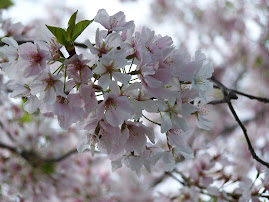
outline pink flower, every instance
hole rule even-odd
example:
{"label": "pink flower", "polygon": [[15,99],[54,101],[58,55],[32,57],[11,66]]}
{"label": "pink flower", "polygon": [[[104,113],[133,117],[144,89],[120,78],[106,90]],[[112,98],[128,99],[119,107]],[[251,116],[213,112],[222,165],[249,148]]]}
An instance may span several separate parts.
{"label": "pink flower", "polygon": [[142,59],[137,67],[137,71],[141,71],[142,72],[138,76],[141,81],[142,87],[148,91],[151,95],[158,98],[166,96],[171,96],[172,91],[170,93],[168,89],[162,88],[165,85],[171,80],[171,77],[172,69],[168,69],[162,68],[160,67],[160,63],[157,61],[152,62],[150,59],[143,56]]}
{"label": "pink flower", "polygon": [[82,59],[83,55],[82,54],[80,55],[75,55],[73,56],[68,60],[64,63],[67,65],[67,70],[68,74],[72,79],[73,77],[75,81],[84,83],[88,81],[88,80],[92,78],[92,73],[90,68],[87,64],[91,61],[89,60],[84,60]]}
{"label": "pink flower", "polygon": [[117,81],[118,81],[126,85],[127,85],[131,77],[131,75],[125,74],[120,72],[120,69],[124,67],[127,65],[127,61],[124,54],[124,51],[120,50],[116,50],[118,51],[112,51],[107,54],[103,56],[97,64],[97,66],[93,71],[94,73],[99,74],[101,75],[98,81],[98,83],[105,91],[107,88],[111,83],[113,78]]}
{"label": "pink flower", "polygon": [[129,97],[129,100],[134,110],[134,116],[131,118],[136,119],[140,119],[138,118],[142,117],[142,111],[145,110],[148,112],[157,113],[158,111],[158,106],[156,100],[149,99],[152,97],[147,93],[147,91],[143,89],[141,89],[141,84],[137,82],[136,82],[124,87],[121,89],[121,92],[125,95]]}
{"label": "pink flower", "polygon": [[20,84],[16,84],[15,86],[16,86],[15,90],[11,93],[10,97],[15,98],[19,98],[24,97],[28,100],[24,103],[24,110],[31,114],[35,112],[38,108],[40,104],[40,102],[38,98],[34,95],[31,95],[29,86],[25,84],[24,85]]}
{"label": "pink flower", "polygon": [[55,75],[54,75],[49,72],[45,71],[30,84],[31,94],[35,95],[39,93],[40,93],[40,98],[44,103],[48,104],[52,104],[56,102],[56,97],[59,95],[65,97],[66,97],[66,94],[64,94],[63,89],[63,82],[60,80],[59,80],[62,76],[61,74]]}
{"label": "pink flower", "polygon": [[150,58],[152,57],[156,59],[161,58],[163,53],[161,52],[168,48],[173,50],[173,47],[171,46],[173,42],[171,38],[167,36],[163,37],[160,35],[156,36],[154,31],[153,31],[146,27],[144,27],[143,26],[141,34],[140,32],[136,32],[135,35],[135,44],[134,44],[136,51],[136,55],[139,60],[141,60],[141,56],[143,55]]}
{"label": "pink flower", "polygon": [[83,98],[85,105],[84,103],[85,112],[88,113],[96,109],[96,108],[98,104],[95,94],[95,92],[91,84],[89,85],[88,85],[81,83],[79,87],[79,93],[82,98]]}
{"label": "pink flower", "polygon": [[117,145],[120,141],[121,135],[119,126],[115,127],[114,127],[109,124],[104,120],[98,121],[94,115],[90,113],[90,119],[87,124],[84,128],[87,132],[87,134],[85,138],[81,139],[79,144],[78,147],[78,151],[82,152],[90,147],[91,153],[93,156],[94,154],[95,148],[96,146],[102,151],[110,155],[109,157],[113,159],[114,158],[118,157],[119,153],[120,154],[120,158],[124,149]]}
{"label": "pink flower", "polygon": [[53,104],[51,109],[50,109],[54,114],[58,116],[58,120],[61,127],[63,128],[67,128],[71,126],[72,124],[77,122],[81,120],[84,116],[84,111],[81,105],[81,98],[79,95],[73,94],[69,94],[66,98],[59,96],[57,102]]}
{"label": "pink flower", "polygon": [[185,132],[181,129],[170,129],[167,133],[168,137],[168,141],[169,145],[175,148],[175,152],[177,152],[183,156],[187,159],[191,159],[195,156],[193,156],[193,152],[191,148],[189,146],[184,140],[189,134],[190,136],[190,131]]}
{"label": "pink flower", "polygon": [[103,54],[106,54],[115,49],[123,44],[122,41],[121,36],[117,33],[112,33],[108,35],[107,36],[107,32],[105,30],[99,31],[99,27],[96,31],[95,44],[95,46],[93,46],[91,42],[88,40],[85,41],[85,45],[90,49],[91,53],[100,56],[98,57],[102,57]]}
{"label": "pink flower", "polygon": [[101,119],[105,112],[105,117],[108,123],[113,126],[115,127],[119,125],[123,124],[124,121],[128,120],[131,116],[133,112],[133,110],[126,96],[118,96],[116,95],[112,92],[111,92],[104,95],[104,100],[97,106],[96,113],[97,119]]}
{"label": "pink flower", "polygon": [[128,29],[130,29],[134,27],[134,25],[133,21],[126,22],[125,20],[125,16],[123,12],[119,12],[113,15],[114,16],[109,16],[105,9],[100,9],[94,19],[94,21],[99,23],[105,27],[109,32],[114,31],[122,31]]}
{"label": "pink flower", "polygon": [[8,58],[6,58],[7,62],[2,63],[1,66],[10,79],[14,79],[17,77],[17,73],[20,69],[19,67],[18,57],[19,59],[18,50],[18,43],[11,37],[6,37],[1,40],[1,41],[8,44],[3,47],[0,48],[0,52],[5,56]]}
{"label": "pink flower", "polygon": [[147,136],[153,144],[155,141],[155,139],[154,134],[152,129],[145,126],[140,122],[131,122],[127,121],[123,133],[126,139],[126,136],[128,140],[127,141],[124,145],[125,150],[128,152],[136,152],[134,153],[138,154],[142,153],[146,148],[146,145],[147,141],[146,136]]}
{"label": "pink flower", "polygon": [[46,50],[41,49],[42,43],[38,42],[35,41],[35,44],[29,43],[31,42],[25,43],[19,46],[19,55],[22,67],[24,68],[24,75],[25,77],[29,77],[37,75],[41,72],[46,68],[46,61],[48,58],[49,54],[50,53]]}
{"label": "pink flower", "polygon": [[50,56],[54,59],[58,59],[60,58],[62,53],[61,53],[60,49],[62,48],[62,45],[58,43],[55,37],[52,37],[48,43],[48,47],[50,54]]}
{"label": "pink flower", "polygon": [[213,88],[213,83],[208,80],[211,77],[214,70],[211,63],[208,61],[206,59],[205,55],[200,51],[196,51],[195,56],[195,61],[197,64],[197,70],[192,80],[192,84],[193,88],[199,91],[201,97],[203,97],[205,101],[209,102],[208,98],[206,98],[206,95],[211,94],[212,94]]}
{"label": "pink flower", "polygon": [[162,113],[161,133],[162,132],[163,133],[173,128],[176,128],[181,129],[185,131],[188,128],[186,122],[185,118],[187,117],[198,109],[197,107],[191,104],[187,103],[182,103],[180,98],[179,100],[179,98],[174,101],[160,101],[159,104],[159,109]]}

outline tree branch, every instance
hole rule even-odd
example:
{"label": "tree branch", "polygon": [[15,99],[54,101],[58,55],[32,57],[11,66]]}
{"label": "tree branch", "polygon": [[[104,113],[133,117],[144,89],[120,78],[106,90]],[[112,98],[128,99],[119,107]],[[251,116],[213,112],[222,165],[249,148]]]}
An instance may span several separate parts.
{"label": "tree branch", "polygon": [[237,95],[232,91],[230,92],[221,100],[217,100],[209,102],[208,104],[217,105],[217,104],[228,103],[230,100],[235,99],[235,100],[238,99]]}
{"label": "tree branch", "polygon": [[249,98],[250,99],[254,99],[265,103],[269,103],[269,99],[268,98],[260,97],[255,96],[244,93],[236,90],[233,90],[234,93],[235,91],[235,93]]}
{"label": "tree branch", "polygon": [[[87,46],[85,44],[81,43],[76,43],[75,41],[74,46],[82,48],[87,48]],[[31,42],[32,43],[35,41],[28,40],[26,41],[18,41],[16,42],[20,45],[24,43]],[[6,45],[6,44],[0,41],[0,47]]]}
{"label": "tree branch", "polygon": [[247,133],[247,130],[238,117],[230,101],[228,103],[229,108],[233,115],[235,119],[240,126],[243,131],[244,135],[248,145],[248,147],[250,151],[253,158],[257,161],[264,165],[268,168],[269,168],[269,163],[266,162],[259,158],[256,154],[253,147],[252,146],[252,145]]}
{"label": "tree branch", "polygon": [[0,148],[6,149],[10,151],[15,154],[20,155],[20,154],[15,148],[4,143],[0,142]]}
{"label": "tree branch", "polygon": [[58,162],[63,160],[74,154],[77,154],[78,153],[77,149],[72,149],[74,150],[70,150],[70,151],[66,153],[61,156],[54,158],[48,159],[44,159],[45,161],[50,162]]}
{"label": "tree branch", "polygon": [[77,153],[77,150],[75,149],[73,149],[66,153],[58,157],[54,158],[48,158],[50,159],[43,158],[33,151],[24,151],[20,152],[14,147],[8,145],[4,143],[0,142],[0,148],[9,150],[11,152],[17,155],[18,156],[22,157],[24,159],[32,165],[36,165],[36,162],[48,162],[52,163],[59,162],[71,156],[72,155]]}
{"label": "tree branch", "polygon": [[[224,85],[221,83],[218,84],[216,83],[218,85],[214,85],[214,88],[221,89],[223,87],[224,87],[225,91],[234,92],[234,93],[239,95],[244,96],[250,99],[254,99],[260,101],[260,102],[269,103],[269,99],[264,97],[259,97],[247,94],[240,91],[234,89],[230,89],[224,86],[219,86],[220,85]],[[212,77],[209,79],[215,83],[216,82],[220,82],[214,77]]]}
{"label": "tree branch", "polygon": [[[225,86],[213,76],[212,75],[211,79],[222,91],[225,97],[225,101],[228,105],[228,106],[234,117],[237,122],[241,128],[243,132],[248,145],[249,150],[251,154],[254,159],[268,168],[269,168],[269,163],[266,162],[259,158],[256,154],[249,138],[247,132],[247,130],[243,124],[240,120],[235,111],[231,102],[231,98],[229,96],[230,93],[236,93],[236,91],[230,89]],[[248,94],[244,94],[245,97]]]}

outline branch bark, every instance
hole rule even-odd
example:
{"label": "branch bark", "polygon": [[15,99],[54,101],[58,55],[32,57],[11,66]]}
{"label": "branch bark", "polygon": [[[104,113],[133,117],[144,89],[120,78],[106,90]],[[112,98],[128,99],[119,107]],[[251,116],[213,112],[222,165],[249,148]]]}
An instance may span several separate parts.
{"label": "branch bark", "polygon": [[36,153],[33,151],[24,151],[24,150],[20,152],[14,147],[8,145],[2,142],[0,142],[0,148],[8,150],[16,155],[21,157],[31,164],[33,163],[32,161],[44,162],[51,163],[59,162],[71,156],[72,155],[77,153],[77,150],[75,149],[73,149],[58,157],[54,158],[49,158],[47,159],[40,156]]}
{"label": "branch bark", "polygon": [[[269,163],[268,163],[264,161],[256,155],[255,151],[248,136],[247,131],[247,130],[239,118],[233,107],[232,102],[231,104],[232,97],[228,95],[230,95],[232,93],[237,93],[245,96],[251,98],[249,97],[254,97],[253,99],[257,98],[258,97],[247,95],[249,94],[242,93],[238,91],[233,90],[228,88],[214,77],[213,75],[211,78],[211,80],[219,87],[217,88],[221,89],[225,97],[222,103],[227,103],[230,110],[233,116],[238,124],[241,128],[243,132],[248,145],[249,150],[253,158],[260,163],[268,168],[269,168]],[[266,100],[262,99],[258,101],[262,101],[261,100],[268,102]],[[218,104],[220,104],[219,102]]]}

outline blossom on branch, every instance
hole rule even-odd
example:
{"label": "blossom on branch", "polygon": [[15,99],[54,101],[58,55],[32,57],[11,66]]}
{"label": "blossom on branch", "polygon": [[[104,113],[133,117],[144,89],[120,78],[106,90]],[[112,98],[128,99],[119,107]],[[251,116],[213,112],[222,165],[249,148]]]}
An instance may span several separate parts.
{"label": "blossom on branch", "polygon": [[[88,53],[77,54],[75,46],[75,38],[92,22],[87,20],[75,23],[76,12],[70,19],[67,30],[56,27],[47,26],[54,36],[46,42],[42,41],[29,42],[19,45],[11,38],[4,38],[3,42],[9,45],[2,48],[1,52],[6,51],[5,55],[9,60],[3,64],[3,70],[10,76],[21,78],[12,82],[17,86],[10,95],[14,97],[24,97],[28,99],[24,106],[25,110],[32,113],[39,108],[41,113],[46,115],[51,114],[56,116],[60,127],[67,129],[76,124],[86,133],[77,146],[77,150],[81,152],[90,149],[93,156],[96,150],[107,155],[111,161],[113,169],[119,168],[124,164],[139,175],[143,166],[150,172],[152,167],[160,163],[165,171],[172,171],[175,167],[177,161],[183,157],[190,160],[193,156],[193,151],[184,140],[190,134],[191,128],[188,118],[192,116],[198,119],[197,126],[207,130],[209,125],[202,110],[210,99],[213,86],[209,80],[213,71],[212,66],[206,62],[204,53],[197,51],[193,62],[188,53],[173,46],[172,37],[157,35],[150,28],[143,27],[141,32],[135,30],[133,21],[126,22],[124,12],[119,12],[110,17],[105,10],[101,9],[97,14],[94,21],[104,26],[105,30],[96,29],[94,46],[88,39],[85,43]],[[166,140],[163,145],[157,142],[157,136],[152,127],[148,126],[148,122],[157,125],[159,132]],[[67,59],[61,51],[60,46],[64,45],[69,54]]]}
{"label": "blossom on branch", "polygon": [[20,45],[18,49],[18,52],[21,65],[24,69],[24,75],[26,78],[29,77],[38,75],[41,72],[46,68],[46,63],[49,56],[49,52],[47,50],[46,45],[40,42],[35,42],[35,44],[28,42],[27,43]]}

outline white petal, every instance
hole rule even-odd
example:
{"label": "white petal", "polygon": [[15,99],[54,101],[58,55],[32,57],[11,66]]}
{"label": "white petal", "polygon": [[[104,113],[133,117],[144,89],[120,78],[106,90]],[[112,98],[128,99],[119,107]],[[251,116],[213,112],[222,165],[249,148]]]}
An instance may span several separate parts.
{"label": "white petal", "polygon": [[120,82],[124,84],[124,85],[128,85],[129,80],[131,79],[131,75],[124,74],[119,72],[113,72],[112,75],[115,80]]}
{"label": "white petal", "polygon": [[7,45],[11,46],[15,48],[18,48],[18,44],[17,41],[14,40],[13,37],[4,37],[1,41],[4,43],[9,44]]}
{"label": "white petal", "polygon": [[88,136],[84,136],[84,137],[79,139],[79,141],[77,145],[77,151],[80,153],[84,152],[85,150],[89,148],[90,144],[90,138]]}
{"label": "white petal", "polygon": [[110,75],[108,74],[104,74],[106,75],[103,75],[99,78],[98,83],[103,89],[104,90],[106,90],[109,85],[111,82]]}
{"label": "white petal", "polygon": [[94,19],[94,21],[99,23],[104,26],[104,27],[108,29],[109,27],[110,29],[109,20],[109,16],[105,9],[102,9],[98,10],[98,12]]}
{"label": "white petal", "polygon": [[189,160],[194,158],[193,152],[191,148],[188,146],[183,146],[185,147],[181,146],[183,147],[176,147],[176,151],[180,153],[180,154],[184,156],[185,159]]}
{"label": "white petal", "polygon": [[28,93],[30,91],[28,89],[23,86],[17,86],[14,90],[10,95],[11,98],[17,98],[22,96]]}
{"label": "white petal", "polygon": [[97,48],[95,48],[89,40],[87,40],[83,43],[91,50],[89,51],[93,54],[98,54],[99,52]]}
{"label": "white petal", "polygon": [[33,95],[36,95],[38,93],[44,92],[45,88],[46,88],[46,84],[44,84],[41,82],[35,81],[31,83],[29,87],[30,87],[31,91],[32,96]]}
{"label": "white petal", "polygon": [[48,88],[44,93],[44,95],[43,99],[44,103],[48,104],[52,104],[56,102],[56,94],[53,88],[52,87]]}
{"label": "white petal", "polygon": [[38,108],[39,106],[39,101],[37,97],[35,96],[30,96],[26,102],[25,102],[23,106],[24,106],[24,110],[28,112],[30,114],[34,113]]}
{"label": "white petal", "polygon": [[105,115],[107,122],[111,125],[115,127],[116,127],[124,122],[123,121],[122,119],[121,121],[120,117],[121,115],[115,112],[117,112],[117,111],[113,109],[112,110],[108,110]]}
{"label": "white petal", "polygon": [[172,124],[169,113],[164,113],[162,116],[161,131],[163,133],[167,131],[172,128]]}
{"label": "white petal", "polygon": [[121,167],[122,167],[121,157],[120,159],[113,161],[111,161],[112,168],[112,172],[113,172],[117,169]]}

